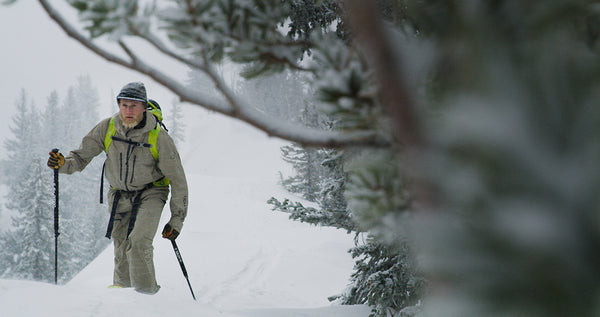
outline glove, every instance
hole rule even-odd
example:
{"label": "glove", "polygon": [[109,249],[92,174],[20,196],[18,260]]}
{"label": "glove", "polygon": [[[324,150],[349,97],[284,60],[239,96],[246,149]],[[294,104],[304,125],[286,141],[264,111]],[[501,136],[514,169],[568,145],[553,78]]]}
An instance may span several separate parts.
{"label": "glove", "polygon": [[173,241],[178,237],[179,233],[178,231],[173,228],[172,228],[170,224],[166,224],[162,232],[162,237],[166,239],[173,240]]}
{"label": "glove", "polygon": [[59,152],[54,150],[48,154],[50,155],[50,156],[47,163],[48,166],[53,169],[57,169],[64,165],[65,163],[65,159],[63,155]]}

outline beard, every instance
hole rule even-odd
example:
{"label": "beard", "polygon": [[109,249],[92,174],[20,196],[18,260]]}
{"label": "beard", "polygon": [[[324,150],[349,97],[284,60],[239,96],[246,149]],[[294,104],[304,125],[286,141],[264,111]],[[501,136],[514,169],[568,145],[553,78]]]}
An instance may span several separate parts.
{"label": "beard", "polygon": [[124,127],[128,129],[131,129],[135,127],[142,121],[143,117],[143,115],[138,118],[135,119],[135,120],[127,122],[125,118],[121,115],[121,120],[123,124]]}

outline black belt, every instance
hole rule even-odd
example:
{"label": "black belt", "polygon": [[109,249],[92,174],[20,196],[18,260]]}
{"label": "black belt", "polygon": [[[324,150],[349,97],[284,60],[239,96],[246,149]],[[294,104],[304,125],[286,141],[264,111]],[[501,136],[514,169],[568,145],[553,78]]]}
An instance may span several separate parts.
{"label": "black belt", "polygon": [[138,211],[141,204],[141,197],[144,191],[150,188],[154,187],[153,183],[148,183],[143,189],[136,191],[132,191],[116,190],[114,198],[106,234],[105,237],[109,239],[111,238],[113,228],[114,224],[114,220],[116,213],[118,203],[121,197],[122,193],[134,194],[135,197],[132,203],[132,208],[128,226],[127,235],[127,240],[134,227]]}

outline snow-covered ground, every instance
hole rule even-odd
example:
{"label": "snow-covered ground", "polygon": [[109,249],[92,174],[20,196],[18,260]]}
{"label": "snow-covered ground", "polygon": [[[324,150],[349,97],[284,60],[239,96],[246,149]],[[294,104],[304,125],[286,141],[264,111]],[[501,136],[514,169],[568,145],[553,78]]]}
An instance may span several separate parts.
{"label": "snow-covered ground", "polygon": [[[170,243],[157,235],[154,243],[157,278],[162,288],[159,293],[153,296],[139,294],[130,289],[107,289],[112,280],[112,245],[69,283],[59,286],[28,281],[0,280],[0,316],[93,316],[145,316],[211,316],[236,317],[250,316],[273,317],[277,316],[356,317],[368,316],[370,308],[363,306],[337,306],[329,304],[327,297],[341,292],[346,286],[354,263],[346,251],[353,245],[351,236],[342,231],[329,228],[320,228],[288,220],[287,215],[271,211],[266,202],[269,197],[290,197],[277,183],[279,171],[290,169],[280,158],[279,148],[284,142],[266,137],[263,133],[243,124],[197,108],[186,107],[186,142],[180,148],[190,187],[190,209],[182,234],[177,241],[184,260],[197,301],[193,300]],[[164,211],[160,229],[168,219],[169,208]]]}

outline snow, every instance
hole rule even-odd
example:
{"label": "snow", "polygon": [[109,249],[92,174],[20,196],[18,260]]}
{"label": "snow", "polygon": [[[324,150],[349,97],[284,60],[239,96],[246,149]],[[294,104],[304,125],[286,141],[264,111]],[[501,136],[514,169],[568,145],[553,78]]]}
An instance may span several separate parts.
{"label": "snow", "polygon": [[[266,202],[270,197],[292,197],[277,185],[279,171],[290,170],[280,158],[279,147],[286,144],[248,126],[198,108],[186,106],[186,143],[179,146],[190,188],[190,208],[181,236],[177,240],[197,301],[193,300],[170,243],[157,235],[154,242],[157,277],[161,290],[154,296],[139,294],[131,289],[107,289],[112,281],[112,245],[66,285],[55,285],[28,281],[0,280],[0,304],[3,316],[129,316],[212,316],[233,317],[254,316],[269,317],[273,316],[366,317],[371,310],[365,306],[340,306],[329,303],[326,297],[341,293],[347,286],[354,262],[346,251],[353,246],[352,237],[341,230],[317,227],[291,221],[285,214],[271,211]],[[159,228],[167,221],[170,213],[167,206]]]}

